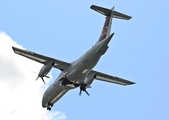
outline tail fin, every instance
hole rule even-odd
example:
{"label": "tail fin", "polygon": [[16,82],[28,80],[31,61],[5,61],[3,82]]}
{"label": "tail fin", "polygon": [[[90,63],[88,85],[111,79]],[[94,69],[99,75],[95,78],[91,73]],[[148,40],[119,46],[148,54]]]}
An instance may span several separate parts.
{"label": "tail fin", "polygon": [[106,18],[102,31],[101,35],[99,39],[96,44],[101,41],[103,40],[110,35],[111,26],[112,22],[112,18],[116,18],[120,19],[127,20],[131,19],[132,17],[129,16],[116,11],[114,11],[114,7],[111,9],[109,9],[93,5],[90,7],[90,8],[106,16]]}

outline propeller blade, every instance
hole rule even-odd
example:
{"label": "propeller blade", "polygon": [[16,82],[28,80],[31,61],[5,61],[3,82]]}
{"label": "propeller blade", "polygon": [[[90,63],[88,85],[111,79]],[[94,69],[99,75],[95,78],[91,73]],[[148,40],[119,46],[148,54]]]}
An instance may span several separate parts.
{"label": "propeller blade", "polygon": [[36,82],[37,80],[39,77],[39,76],[35,79]]}
{"label": "propeller blade", "polygon": [[45,76],[47,78],[51,78],[49,76]]}
{"label": "propeller blade", "polygon": [[38,72],[39,70],[38,66],[37,65],[36,68]]}
{"label": "propeller blade", "polygon": [[86,90],[86,88],[91,88],[91,86],[87,86],[87,85],[83,83],[83,84],[80,85],[80,90],[79,95],[81,95],[82,91],[86,92],[86,93],[89,97],[90,95]]}
{"label": "propeller blade", "polygon": [[81,97],[82,90],[80,90],[79,94]]}
{"label": "propeller blade", "polygon": [[42,80],[45,85],[47,84],[45,82],[42,76]]}
{"label": "propeller blade", "polygon": [[29,71],[35,74],[37,74],[37,73],[33,71]]}
{"label": "propeller blade", "polygon": [[85,90],[84,90],[89,97],[91,95]]}

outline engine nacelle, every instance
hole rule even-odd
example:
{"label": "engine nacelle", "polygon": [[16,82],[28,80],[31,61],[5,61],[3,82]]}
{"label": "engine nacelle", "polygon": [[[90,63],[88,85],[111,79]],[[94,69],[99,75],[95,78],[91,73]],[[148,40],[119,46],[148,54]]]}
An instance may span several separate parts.
{"label": "engine nacelle", "polygon": [[96,74],[94,73],[90,73],[89,71],[89,73],[85,79],[84,82],[87,86],[91,86],[90,85],[96,77]]}

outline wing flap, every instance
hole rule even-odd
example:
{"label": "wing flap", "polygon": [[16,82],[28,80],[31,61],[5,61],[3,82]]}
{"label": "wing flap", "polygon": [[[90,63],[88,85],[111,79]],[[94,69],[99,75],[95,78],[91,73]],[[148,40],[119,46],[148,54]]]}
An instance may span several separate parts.
{"label": "wing flap", "polygon": [[52,61],[55,63],[55,64],[52,66],[61,70],[63,70],[69,66],[71,64],[60,60],[58,60],[53,58],[38,54],[34,52],[18,48],[14,47],[12,47],[12,48],[15,53],[25,57],[41,63],[44,64],[46,64]]}
{"label": "wing flap", "polygon": [[125,79],[120,78],[115,76],[108,75],[97,71],[92,70],[91,72],[95,73],[96,74],[96,78],[94,79],[103,81],[117,84],[122,85],[127,85],[136,84],[133,82],[129,81]]}

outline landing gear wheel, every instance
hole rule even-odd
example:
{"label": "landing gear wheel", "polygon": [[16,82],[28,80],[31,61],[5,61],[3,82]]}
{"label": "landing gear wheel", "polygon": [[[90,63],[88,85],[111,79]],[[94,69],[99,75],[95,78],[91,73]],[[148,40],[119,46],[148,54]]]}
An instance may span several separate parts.
{"label": "landing gear wheel", "polygon": [[47,107],[47,111],[48,109],[50,112],[51,108],[52,107]]}
{"label": "landing gear wheel", "polygon": [[53,107],[53,104],[51,104],[51,107]]}
{"label": "landing gear wheel", "polygon": [[47,105],[47,110],[49,110],[50,111],[53,106],[53,105],[54,104],[49,102]]}

